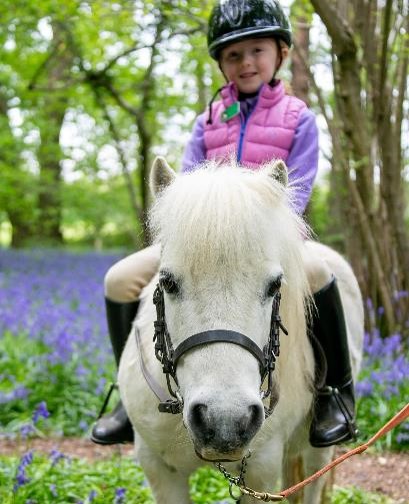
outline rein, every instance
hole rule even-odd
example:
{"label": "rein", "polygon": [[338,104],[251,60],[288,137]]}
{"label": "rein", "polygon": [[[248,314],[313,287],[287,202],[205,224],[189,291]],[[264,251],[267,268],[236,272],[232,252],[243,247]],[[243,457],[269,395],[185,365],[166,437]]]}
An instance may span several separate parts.
{"label": "rein", "polygon": [[365,443],[343,454],[322,468],[312,475],[295,485],[276,494],[272,494],[267,492],[258,492],[246,486],[241,476],[240,479],[232,477],[229,473],[225,474],[224,468],[218,468],[230,482],[230,493],[232,496],[232,486],[236,486],[242,495],[247,495],[264,502],[275,502],[282,501],[305,487],[309,484],[316,480],[335,467],[354,455],[362,453],[379,439],[385,435],[404,421],[409,417],[409,403],[408,403],[372,437]]}
{"label": "rein", "polygon": [[[174,349],[170,335],[166,325],[164,295],[162,286],[159,281],[154,292],[153,301],[156,307],[157,318],[154,324],[155,331],[153,340],[155,344],[155,355],[161,364],[163,371],[166,376],[167,386],[170,394],[173,398],[165,401],[161,400],[158,407],[160,412],[176,414],[181,413],[183,408],[183,399],[180,394],[176,371],[177,363],[182,356],[189,351],[200,346],[220,342],[232,343],[240,346],[250,352],[259,362],[261,381],[260,392],[263,400],[270,397],[269,407],[265,407],[265,414],[267,418],[272,412],[274,406],[272,374],[275,368],[275,364],[280,351],[280,328],[285,334],[289,334],[281,322],[279,313],[281,294],[279,290],[274,294],[273,298],[268,342],[262,349],[247,336],[235,331],[219,329],[200,332],[189,337],[181,343]],[[267,390],[262,389],[264,382],[267,378]],[[177,386],[175,390],[173,384]]]}

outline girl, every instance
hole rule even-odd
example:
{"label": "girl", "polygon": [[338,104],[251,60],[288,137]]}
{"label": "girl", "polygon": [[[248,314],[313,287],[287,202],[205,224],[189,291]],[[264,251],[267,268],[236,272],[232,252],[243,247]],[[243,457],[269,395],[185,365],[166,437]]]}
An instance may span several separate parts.
{"label": "girl", "polygon": [[[275,76],[288,55],[292,40],[290,23],[277,0],[220,0],[213,9],[209,20],[208,39],[209,54],[217,61],[227,83],[220,91],[221,100],[210,103],[208,111],[198,117],[184,155],[182,172],[192,171],[204,160],[213,158],[223,160],[235,156],[241,165],[254,169],[275,158],[283,159],[289,168],[289,178],[295,190],[294,208],[298,213],[303,213],[310,196],[317,170],[318,156],[318,135],[314,115],[301,100],[286,94],[283,83]],[[311,321],[311,339],[318,362],[326,361],[326,370],[319,369],[320,379],[310,431],[310,443],[317,447],[325,447],[352,439],[356,436],[353,387],[344,315],[336,282],[326,264],[311,253],[306,241],[304,255],[305,266],[316,306]],[[105,277],[108,323],[115,356],[118,362],[136,312],[140,291],[151,279],[159,266],[159,248],[154,246],[132,255],[113,266]],[[132,429],[120,402],[113,413],[101,418],[93,428],[92,438],[96,443],[109,444],[132,440]]]}

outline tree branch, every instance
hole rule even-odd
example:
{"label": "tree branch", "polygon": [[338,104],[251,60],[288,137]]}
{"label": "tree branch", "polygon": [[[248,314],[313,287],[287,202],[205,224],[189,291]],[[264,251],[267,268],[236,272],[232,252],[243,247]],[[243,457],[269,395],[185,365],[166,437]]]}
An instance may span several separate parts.
{"label": "tree branch", "polygon": [[322,20],[325,25],[332,40],[335,53],[340,58],[351,53],[355,54],[357,50],[353,37],[353,31],[346,19],[341,16],[339,11],[335,8],[332,3],[327,0],[310,0],[315,10]]}
{"label": "tree branch", "polygon": [[130,198],[131,205],[133,209],[135,217],[139,222],[143,222],[143,213],[141,208],[138,204],[134,185],[128,167],[125,153],[120,144],[120,136],[113,120],[110,115],[106,105],[101,94],[101,91],[98,87],[93,89],[96,101],[102,112],[105,119],[109,125],[109,129],[114,140],[121,166],[123,175],[125,179]]}

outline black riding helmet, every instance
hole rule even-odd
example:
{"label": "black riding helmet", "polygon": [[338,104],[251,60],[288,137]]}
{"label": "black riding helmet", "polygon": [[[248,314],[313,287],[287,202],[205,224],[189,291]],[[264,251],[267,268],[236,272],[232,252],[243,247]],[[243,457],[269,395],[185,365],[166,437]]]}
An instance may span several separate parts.
{"label": "black riding helmet", "polygon": [[267,37],[270,36],[281,39],[290,47],[292,42],[291,27],[289,20],[279,3],[275,0],[218,0],[211,13],[209,20],[207,40],[209,53],[211,57],[217,60],[221,49],[231,43],[240,41],[247,38]]}

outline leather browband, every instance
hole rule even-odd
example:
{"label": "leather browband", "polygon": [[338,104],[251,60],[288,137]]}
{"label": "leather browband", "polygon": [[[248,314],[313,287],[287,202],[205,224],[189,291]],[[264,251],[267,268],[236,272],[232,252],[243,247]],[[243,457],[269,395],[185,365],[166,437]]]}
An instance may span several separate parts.
{"label": "leather browband", "polygon": [[185,340],[174,350],[173,357],[173,362],[175,366],[180,357],[185,353],[193,348],[207,344],[222,342],[233,343],[238,345],[244,348],[255,356],[262,366],[265,367],[265,357],[263,351],[248,337],[238,332],[227,330],[210,330],[194,334]]}

